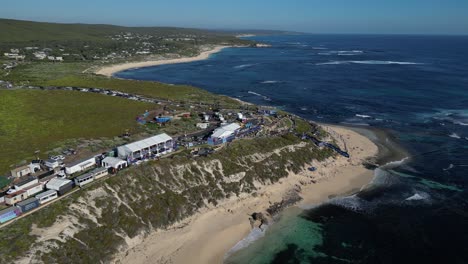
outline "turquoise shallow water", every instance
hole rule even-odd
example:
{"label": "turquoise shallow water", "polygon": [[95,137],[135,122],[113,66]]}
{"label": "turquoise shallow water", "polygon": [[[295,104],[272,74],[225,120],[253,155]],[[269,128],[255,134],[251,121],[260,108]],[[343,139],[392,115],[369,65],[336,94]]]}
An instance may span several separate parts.
{"label": "turquoise shallow water", "polygon": [[[252,245],[229,255],[226,263],[249,263],[254,264],[271,263],[274,259],[276,253],[286,250],[291,251],[295,258],[301,263],[307,263],[308,259],[315,257],[322,256],[323,254],[312,249],[323,243],[321,225],[307,220],[300,214],[302,210],[298,208],[290,208],[284,212],[278,220],[263,232],[262,236],[258,235],[258,232],[252,232],[259,237]],[[246,241],[241,241],[240,244],[244,243]]]}
{"label": "turquoise shallow water", "polygon": [[468,263],[468,189],[468,66],[468,37],[443,36],[330,35],[257,36],[259,41],[271,44],[272,48],[237,48],[227,49],[204,61],[145,68],[118,73],[117,77],[192,85],[254,103],[271,105],[292,112],[305,118],[322,122],[376,127],[388,130],[394,138],[410,152],[411,159],[393,166],[379,169],[370,188],[350,197],[337,198],[320,206],[283,218],[269,229],[264,237],[227,259],[228,263],[462,263]]}

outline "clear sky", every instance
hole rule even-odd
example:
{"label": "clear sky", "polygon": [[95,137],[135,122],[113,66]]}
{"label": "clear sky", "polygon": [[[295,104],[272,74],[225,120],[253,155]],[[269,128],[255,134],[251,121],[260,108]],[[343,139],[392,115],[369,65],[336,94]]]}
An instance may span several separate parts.
{"label": "clear sky", "polygon": [[0,17],[37,21],[95,23],[113,24],[133,26],[175,26],[205,28],[244,29],[269,29],[290,30],[315,33],[383,33],[406,34],[410,33],[429,34],[468,34],[468,0],[125,0],[3,0],[0,4]]}

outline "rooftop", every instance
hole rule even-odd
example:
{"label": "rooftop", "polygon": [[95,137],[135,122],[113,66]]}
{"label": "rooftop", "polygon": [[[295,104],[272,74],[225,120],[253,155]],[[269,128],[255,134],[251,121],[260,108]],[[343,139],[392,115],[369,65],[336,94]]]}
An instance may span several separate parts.
{"label": "rooftop", "polygon": [[53,177],[46,185],[47,189],[58,190],[61,189],[59,188],[70,183],[71,181],[66,179],[54,178]]}
{"label": "rooftop", "polygon": [[119,148],[123,148],[127,149],[132,152],[138,151],[142,149],[148,148],[152,146],[172,140],[172,137],[164,133],[158,135],[138,141],[119,147]]}
{"label": "rooftop", "polygon": [[72,167],[83,163],[86,164],[89,162],[93,162],[90,160],[95,160],[95,158],[93,157],[91,158],[89,158],[81,160],[76,161],[71,163],[66,166],[66,167],[70,168],[68,167]]}
{"label": "rooftop", "polygon": [[42,198],[50,195],[54,193],[56,193],[56,191],[54,190],[50,190],[46,191],[37,195],[36,196],[37,199],[41,199]]}
{"label": "rooftop", "polygon": [[112,157],[108,157],[104,158],[102,162],[104,162],[108,164],[112,167],[115,167],[119,165],[119,163],[124,162],[126,161],[123,160],[118,158]]}

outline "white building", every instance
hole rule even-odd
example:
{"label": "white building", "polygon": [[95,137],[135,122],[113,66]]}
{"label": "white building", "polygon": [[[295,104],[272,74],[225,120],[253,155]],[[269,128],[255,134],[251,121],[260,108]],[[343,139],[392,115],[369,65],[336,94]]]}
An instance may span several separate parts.
{"label": "white building", "polygon": [[29,197],[35,194],[42,192],[44,189],[44,184],[40,182],[22,190],[25,190],[28,196]]}
{"label": "white building", "polygon": [[71,183],[71,180],[57,178],[53,178],[46,184],[46,188],[49,190],[53,190],[58,191],[64,186],[66,186]]}
{"label": "white building", "polygon": [[53,190],[49,190],[35,196],[36,199],[38,199],[39,203],[42,204],[46,203],[54,199],[58,198],[57,191]]}
{"label": "white building", "polygon": [[9,205],[13,205],[26,199],[29,197],[25,190],[20,190],[14,193],[8,194],[4,197],[5,203],[5,204]]}
{"label": "white building", "polygon": [[21,190],[24,190],[30,187],[37,185],[39,182],[37,178],[33,177],[28,177],[28,178],[17,183],[12,186],[7,192],[7,194],[12,194]]}
{"label": "white building", "polygon": [[11,176],[17,178],[24,176],[26,176],[32,174],[41,170],[40,164],[36,163],[29,163],[31,164],[24,165],[11,170]]}
{"label": "white building", "polygon": [[92,174],[95,180],[96,180],[105,176],[108,175],[108,169],[103,167],[99,168],[97,168],[90,172],[90,174]]}
{"label": "white building", "polygon": [[119,158],[111,157],[107,157],[102,160],[102,166],[108,169],[108,168],[112,168],[115,170],[120,170],[127,167],[128,165],[127,161],[123,160]]}
{"label": "white building", "polygon": [[90,173],[87,173],[87,174],[80,176],[76,177],[74,180],[76,185],[82,187],[84,185],[85,185],[94,181],[94,175]]}
{"label": "white building", "polygon": [[46,58],[47,56],[47,54],[45,52],[41,51],[37,52],[33,53],[33,54],[35,57],[36,58],[40,60],[42,60]]}
{"label": "white building", "polygon": [[206,123],[206,122],[204,123],[198,123],[197,122],[196,127],[203,129],[207,129],[209,127],[210,123]]}
{"label": "white building", "polygon": [[208,140],[208,144],[215,145],[225,143],[230,141],[234,138],[236,133],[239,131],[240,127],[237,123],[231,123],[215,129],[213,133]]}
{"label": "white building", "polygon": [[215,129],[211,137],[216,138],[226,138],[231,136],[235,134],[240,128],[240,126],[239,125],[235,123],[230,123],[232,124],[225,125],[219,128]]}
{"label": "white building", "polygon": [[173,138],[164,133],[155,136],[138,141],[122,146],[117,148],[119,158],[128,160],[132,161],[138,159],[145,159],[150,157],[153,155],[158,156],[163,155],[167,153],[172,152],[173,148]]}
{"label": "white building", "polygon": [[85,171],[92,168],[92,167],[96,166],[96,161],[94,157],[91,158],[73,163],[66,166],[65,165],[65,170],[66,174],[70,175],[75,173]]}
{"label": "white building", "polygon": [[44,165],[50,169],[52,170],[56,168],[60,167],[61,164],[59,163],[62,163],[57,160],[49,159],[45,161]]}

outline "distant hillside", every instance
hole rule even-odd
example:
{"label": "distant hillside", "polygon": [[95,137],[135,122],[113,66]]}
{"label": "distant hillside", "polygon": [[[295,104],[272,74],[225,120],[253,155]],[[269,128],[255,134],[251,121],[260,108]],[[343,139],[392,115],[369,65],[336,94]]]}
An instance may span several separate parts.
{"label": "distant hillside", "polygon": [[194,56],[200,52],[200,47],[214,45],[252,45],[252,41],[237,38],[233,33],[197,29],[164,27],[131,27],[97,24],[71,24],[36,22],[5,19],[0,19],[0,55],[0,59],[11,60],[42,61],[46,60],[54,61],[58,57],[60,61],[71,62],[75,61],[118,60],[124,60],[138,56],[144,56],[170,54],[178,54],[182,56]]}
{"label": "distant hillside", "polygon": [[107,40],[106,36],[115,35],[124,32],[140,34],[160,35],[163,36],[177,34],[206,35],[212,36],[219,35],[227,35],[220,32],[196,29],[165,27],[129,27],[109,25],[99,24],[69,24],[55,23],[37,22],[6,19],[0,19],[0,42],[18,42],[41,41],[63,41],[70,40],[93,41],[98,41]]}

